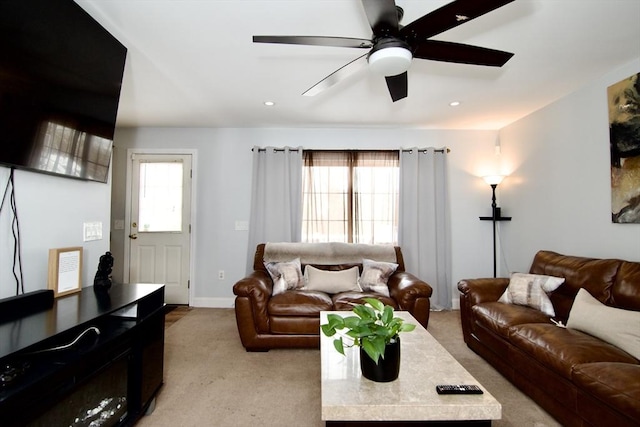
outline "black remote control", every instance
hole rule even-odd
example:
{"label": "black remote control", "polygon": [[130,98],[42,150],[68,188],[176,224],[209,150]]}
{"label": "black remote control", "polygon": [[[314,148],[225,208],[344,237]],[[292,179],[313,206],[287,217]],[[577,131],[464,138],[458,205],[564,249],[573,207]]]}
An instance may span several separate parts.
{"label": "black remote control", "polygon": [[483,394],[483,392],[478,386],[474,385],[437,385],[436,390],[438,394]]}

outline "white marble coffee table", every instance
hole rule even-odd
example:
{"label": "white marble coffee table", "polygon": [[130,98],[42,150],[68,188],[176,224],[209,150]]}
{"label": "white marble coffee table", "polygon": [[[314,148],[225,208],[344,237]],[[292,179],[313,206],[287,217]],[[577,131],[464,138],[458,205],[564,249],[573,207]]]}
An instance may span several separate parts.
{"label": "white marble coffee table", "polygon": [[[490,425],[492,420],[501,418],[501,404],[468,372],[407,312],[399,311],[395,315],[417,326],[415,330],[401,335],[401,366],[398,380],[387,383],[376,383],[361,376],[358,348],[345,349],[346,357],[338,353],[333,346],[333,338],[328,338],[321,333],[321,373],[322,419],[326,424],[335,426],[364,421],[385,424],[390,422],[415,421],[429,422],[456,421],[458,426],[468,421],[472,425]],[[435,388],[437,384],[477,384],[485,393],[480,395],[437,395]],[[327,323],[327,313],[335,313],[348,317],[352,312],[321,312],[321,324]]]}

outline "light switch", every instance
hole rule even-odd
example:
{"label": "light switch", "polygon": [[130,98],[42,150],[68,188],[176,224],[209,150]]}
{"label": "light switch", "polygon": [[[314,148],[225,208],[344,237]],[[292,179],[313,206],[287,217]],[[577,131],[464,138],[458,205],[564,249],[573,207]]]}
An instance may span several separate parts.
{"label": "light switch", "polygon": [[114,230],[123,230],[124,228],[124,220],[120,219],[121,220],[115,220],[114,223]]}
{"label": "light switch", "polygon": [[84,241],[93,241],[102,239],[102,221],[98,221],[94,222],[84,222]]}
{"label": "light switch", "polygon": [[238,231],[245,231],[249,229],[249,225],[248,221],[244,221],[236,220],[235,223],[235,230]]}

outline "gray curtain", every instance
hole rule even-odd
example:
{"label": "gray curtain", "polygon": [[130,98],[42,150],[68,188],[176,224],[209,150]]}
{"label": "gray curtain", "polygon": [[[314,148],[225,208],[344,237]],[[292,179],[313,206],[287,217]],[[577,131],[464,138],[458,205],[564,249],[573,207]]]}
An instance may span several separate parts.
{"label": "gray curtain", "polygon": [[301,235],[302,209],[302,181],[303,151],[302,147],[294,148],[289,147],[281,148],[268,147],[264,148],[253,147],[253,164],[251,206],[248,243],[247,272],[253,271],[253,260],[257,244],[269,242],[295,242],[300,241]]}
{"label": "gray curtain", "polygon": [[399,232],[398,237],[405,262],[406,270],[430,284],[434,290],[431,302],[433,309],[450,309],[452,305],[450,222],[447,176],[447,158],[446,149],[422,148],[401,149],[400,162]]}

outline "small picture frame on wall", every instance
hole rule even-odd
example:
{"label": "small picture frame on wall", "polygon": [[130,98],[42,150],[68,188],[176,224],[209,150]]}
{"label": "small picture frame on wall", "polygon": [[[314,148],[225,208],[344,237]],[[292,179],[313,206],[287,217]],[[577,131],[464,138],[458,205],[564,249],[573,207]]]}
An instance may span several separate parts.
{"label": "small picture frame on wall", "polygon": [[55,298],[81,291],[82,281],[82,265],[83,247],[69,247],[67,248],[58,248],[49,250],[48,276],[48,288],[53,290]]}

